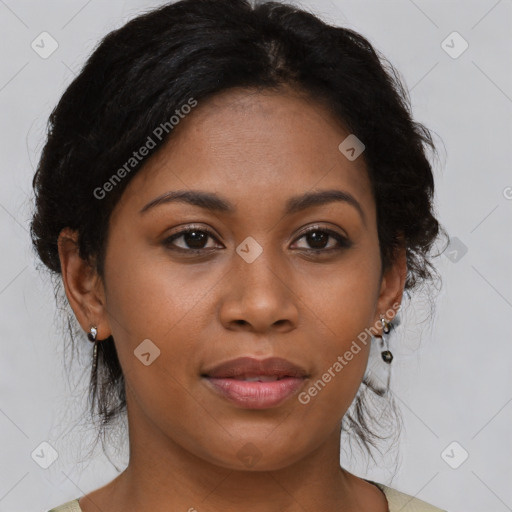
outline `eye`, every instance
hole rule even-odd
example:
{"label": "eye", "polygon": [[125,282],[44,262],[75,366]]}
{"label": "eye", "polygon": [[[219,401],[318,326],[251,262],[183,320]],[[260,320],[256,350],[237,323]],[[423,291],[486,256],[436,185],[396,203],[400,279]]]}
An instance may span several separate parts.
{"label": "eye", "polygon": [[[208,252],[220,247],[214,243],[209,245],[209,241],[218,241],[215,235],[207,229],[192,226],[179,231],[166,238],[163,243],[167,247],[173,250],[192,253]],[[297,241],[304,239],[309,247],[297,247],[300,249],[312,252],[329,252],[339,250],[350,247],[352,244],[346,237],[332,230],[318,227],[312,227],[300,236]]]}
{"label": "eye", "polygon": [[[203,228],[189,227],[173,234],[164,240],[164,245],[173,250],[189,252],[205,252],[216,248],[215,245],[208,247],[208,239],[217,240],[213,233]],[[181,239],[181,243],[175,243]]]}
{"label": "eye", "polygon": [[317,252],[327,252],[339,250],[350,247],[352,244],[346,237],[332,230],[315,226],[308,230],[302,233],[302,234],[297,240],[305,239],[305,240],[309,247],[299,247],[299,249],[305,249],[306,251]]}

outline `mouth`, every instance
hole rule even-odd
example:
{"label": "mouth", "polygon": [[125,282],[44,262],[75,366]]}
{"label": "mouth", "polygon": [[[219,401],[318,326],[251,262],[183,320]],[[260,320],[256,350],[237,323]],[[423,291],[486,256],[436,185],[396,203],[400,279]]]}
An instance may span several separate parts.
{"label": "mouth", "polygon": [[282,358],[271,358],[260,360],[248,357],[228,361],[202,373],[201,377],[209,389],[222,398],[239,407],[247,409],[264,409],[276,407],[297,393],[304,384],[309,376],[304,369]]}
{"label": "mouth", "polygon": [[279,376],[275,375],[254,375],[249,374],[245,375],[241,375],[236,377],[223,377],[228,378],[240,381],[251,382],[271,382],[291,377],[292,376],[286,375]]}

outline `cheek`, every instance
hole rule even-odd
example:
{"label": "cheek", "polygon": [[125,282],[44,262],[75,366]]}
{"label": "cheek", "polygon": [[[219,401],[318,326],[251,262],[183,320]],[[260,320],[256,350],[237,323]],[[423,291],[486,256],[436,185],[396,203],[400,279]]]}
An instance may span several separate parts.
{"label": "cheek", "polygon": [[[127,384],[132,386],[135,395],[142,397],[148,408],[154,400],[160,409],[164,395],[166,404],[178,406],[189,396],[182,390],[197,373],[197,363],[191,355],[196,352],[195,340],[200,340],[207,320],[211,325],[211,310],[206,311],[212,299],[214,286],[222,277],[220,270],[194,269],[192,265],[187,266],[173,262],[163,252],[156,257],[154,248],[151,255],[144,247],[138,252],[133,249],[136,245],[113,238],[105,263],[106,295],[109,319],[119,359]],[[154,353],[159,355],[146,367],[136,355],[142,353],[142,347],[148,347],[151,361]],[[165,395],[157,390],[165,391]]]}
{"label": "cheek", "polygon": [[357,335],[363,330],[373,324],[380,287],[380,259],[374,255],[379,248],[370,248],[366,250],[360,249],[351,253],[336,267],[327,268],[323,271],[316,271],[302,283],[302,294],[307,297],[308,305],[318,318],[318,321],[325,324],[344,341]]}
{"label": "cheek", "polygon": [[335,307],[326,305],[322,310],[327,328],[322,329],[318,338],[321,350],[316,349],[310,354],[316,360],[315,373],[310,380],[309,384],[298,397],[298,401],[307,411],[307,420],[319,425],[328,425],[339,424],[353,400],[361,384],[367,365],[371,339],[364,331],[371,325],[368,321],[371,308],[369,302],[366,309],[360,309],[365,297],[359,299],[353,296],[349,304],[344,304],[342,300],[337,302]]}
{"label": "cheek", "polygon": [[329,279],[316,280],[316,286],[312,278],[309,288],[309,293],[304,289],[308,309],[312,311],[311,325],[316,326],[311,338],[317,338],[322,349],[313,354],[318,362],[316,378],[306,392],[303,403],[308,402],[317,416],[324,417],[330,415],[328,403],[337,404],[335,413],[341,417],[352,401],[361,383],[367,364],[371,340],[366,330],[373,325],[380,283],[380,263],[378,259],[358,253],[357,257],[351,258],[336,272],[332,272]]}
{"label": "cheek", "polygon": [[119,251],[112,250],[105,265],[105,276],[108,291],[107,298],[109,320],[118,356],[125,378],[127,393],[148,416],[154,416],[156,411],[164,417],[169,413],[168,429],[174,424],[171,411],[183,410],[184,406],[193,407],[194,403],[183,389],[188,385],[183,379],[196,369],[191,366],[191,344],[187,341],[192,339],[195,326],[194,317],[201,308],[201,301],[204,295],[204,290],[190,282],[190,276],[166,262],[154,258],[150,261],[143,253],[123,251],[123,246],[119,246]]}
{"label": "cheek", "polygon": [[119,244],[117,250],[112,242],[112,247],[105,264],[105,276],[108,290],[107,299],[108,312],[112,318],[111,326],[116,340],[125,343],[127,339],[132,343],[148,338],[162,341],[166,334],[182,324],[184,319],[190,325],[190,314],[204,298],[206,290],[210,288],[207,282],[215,280],[213,273],[202,272],[202,275],[188,267],[171,262],[163,252],[156,257],[154,253],[149,255],[147,250],[135,251],[128,251],[128,244]]}

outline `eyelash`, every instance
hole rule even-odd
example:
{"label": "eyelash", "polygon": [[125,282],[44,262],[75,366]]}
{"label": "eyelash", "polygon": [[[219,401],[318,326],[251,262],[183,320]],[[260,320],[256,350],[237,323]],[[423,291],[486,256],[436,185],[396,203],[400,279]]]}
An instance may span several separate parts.
{"label": "eyelash", "polygon": [[[338,247],[333,247],[326,249],[299,249],[306,252],[318,254],[323,253],[330,253],[334,251],[339,251],[351,247],[352,243],[347,238],[340,234],[329,229],[317,226],[314,226],[301,233],[295,242],[302,239],[310,233],[314,232],[318,232],[326,234],[338,241]],[[179,252],[185,252],[191,254],[205,254],[205,252],[213,251],[213,248],[191,249],[186,249],[172,245],[174,241],[189,233],[194,232],[204,233],[210,238],[217,240],[215,235],[210,230],[203,228],[191,226],[172,235],[165,239],[163,243],[166,247]]]}

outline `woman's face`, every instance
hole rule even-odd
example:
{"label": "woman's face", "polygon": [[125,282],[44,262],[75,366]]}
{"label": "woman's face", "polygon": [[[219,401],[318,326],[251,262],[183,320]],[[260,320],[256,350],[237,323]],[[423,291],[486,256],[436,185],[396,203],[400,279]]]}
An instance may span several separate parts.
{"label": "woman's face", "polygon": [[[281,468],[307,455],[338,431],[342,418],[359,388],[366,366],[370,346],[359,343],[360,349],[349,361],[344,356],[364,329],[374,325],[401,295],[403,283],[394,269],[381,276],[375,205],[362,156],[350,161],[337,147],[349,135],[321,106],[288,92],[262,93],[232,90],[203,102],[178,124],[175,136],[131,181],[111,216],[104,270],[104,316],[99,319],[101,339],[112,333],[126,381],[128,408],[132,435],[149,436],[157,432],[160,437],[207,461],[228,468],[244,468],[251,453],[257,470]],[[233,378],[221,371],[215,381],[212,368],[241,356],[260,360],[279,356],[303,370],[303,374],[277,383],[243,381],[256,372],[245,371]],[[171,192],[188,192],[189,200],[155,200]],[[283,377],[291,371],[278,365],[270,367]],[[190,199],[200,194],[209,195],[207,200]],[[316,391],[308,392],[317,382]]]}

